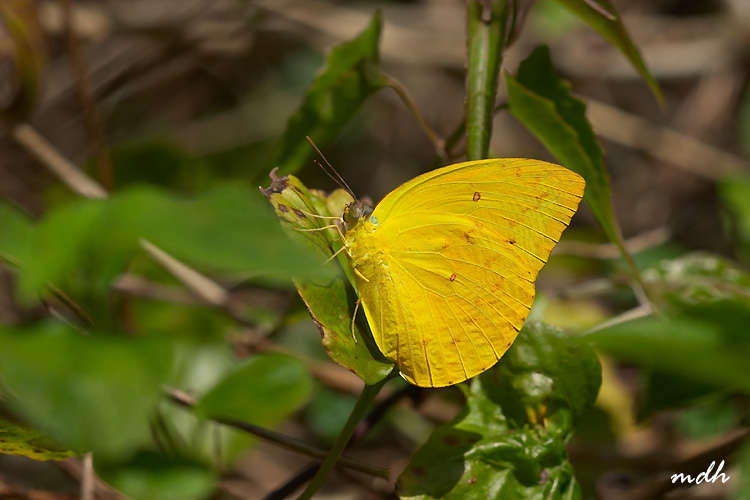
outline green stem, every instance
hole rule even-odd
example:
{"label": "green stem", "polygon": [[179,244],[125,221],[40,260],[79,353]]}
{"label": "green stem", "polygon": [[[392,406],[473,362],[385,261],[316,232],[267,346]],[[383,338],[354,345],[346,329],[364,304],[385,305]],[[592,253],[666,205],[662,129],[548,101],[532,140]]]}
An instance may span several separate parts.
{"label": "green stem", "polygon": [[499,70],[501,65],[509,13],[511,9],[507,5],[506,0],[469,0],[467,4],[468,58],[466,112],[467,154],[469,160],[483,159],[488,156]]}
{"label": "green stem", "polygon": [[313,478],[300,496],[298,500],[308,500],[322,487],[326,480],[328,475],[335,465],[351,438],[358,424],[367,413],[375,398],[383,386],[391,377],[385,377],[384,379],[372,385],[365,385],[344,427],[338,436],[333,446]]}
{"label": "green stem", "polygon": [[[453,152],[453,149],[464,135],[466,130],[466,121],[464,117],[461,121],[445,141],[445,152],[449,160],[453,159],[458,156],[461,155]],[[494,110],[495,113],[503,110],[507,110],[509,107],[507,102],[504,102],[497,105]]]}

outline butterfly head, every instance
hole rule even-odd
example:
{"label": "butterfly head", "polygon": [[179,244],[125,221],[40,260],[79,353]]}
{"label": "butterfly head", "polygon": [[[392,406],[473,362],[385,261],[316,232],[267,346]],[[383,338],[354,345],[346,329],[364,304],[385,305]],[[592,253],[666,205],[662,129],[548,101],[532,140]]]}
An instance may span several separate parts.
{"label": "butterfly head", "polygon": [[347,205],[344,210],[343,216],[344,228],[345,232],[364,220],[369,219],[373,211],[372,207],[367,201],[361,200],[355,200]]}

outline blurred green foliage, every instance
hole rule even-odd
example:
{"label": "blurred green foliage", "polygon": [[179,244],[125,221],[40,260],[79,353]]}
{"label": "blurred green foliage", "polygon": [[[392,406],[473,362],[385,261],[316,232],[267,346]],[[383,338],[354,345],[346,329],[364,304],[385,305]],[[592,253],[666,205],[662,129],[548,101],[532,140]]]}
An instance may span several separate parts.
{"label": "blurred green foliage", "polygon": [[21,328],[3,327],[0,331],[0,350],[3,354],[0,374],[7,403],[15,412],[51,438],[67,447],[81,452],[92,450],[102,458],[125,456],[150,442],[149,418],[161,396],[161,385],[169,379],[172,355],[169,344],[159,337],[128,338],[101,333],[88,335],[61,323],[47,322]]}

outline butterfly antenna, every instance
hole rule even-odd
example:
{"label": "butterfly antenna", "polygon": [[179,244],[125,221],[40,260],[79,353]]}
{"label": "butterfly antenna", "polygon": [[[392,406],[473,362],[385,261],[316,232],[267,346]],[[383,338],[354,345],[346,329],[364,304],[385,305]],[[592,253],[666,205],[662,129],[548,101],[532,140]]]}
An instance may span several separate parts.
{"label": "butterfly antenna", "polygon": [[323,166],[320,162],[316,162],[333,180],[343,188],[355,199],[357,198],[353,191],[348,184],[335,168],[331,164],[323,154],[314,142],[309,136],[306,136],[307,141],[308,141],[330,170],[336,177],[335,179]]}

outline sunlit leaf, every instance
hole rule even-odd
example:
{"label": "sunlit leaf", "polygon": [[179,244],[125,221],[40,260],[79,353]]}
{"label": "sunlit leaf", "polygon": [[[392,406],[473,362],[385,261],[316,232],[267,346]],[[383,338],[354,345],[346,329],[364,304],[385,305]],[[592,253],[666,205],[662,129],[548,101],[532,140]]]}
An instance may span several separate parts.
{"label": "sunlit leaf", "polygon": [[54,446],[39,432],[29,428],[21,426],[0,418],[0,454],[6,454],[22,456],[36,460],[63,460],[75,455],[75,452],[62,450]]}

